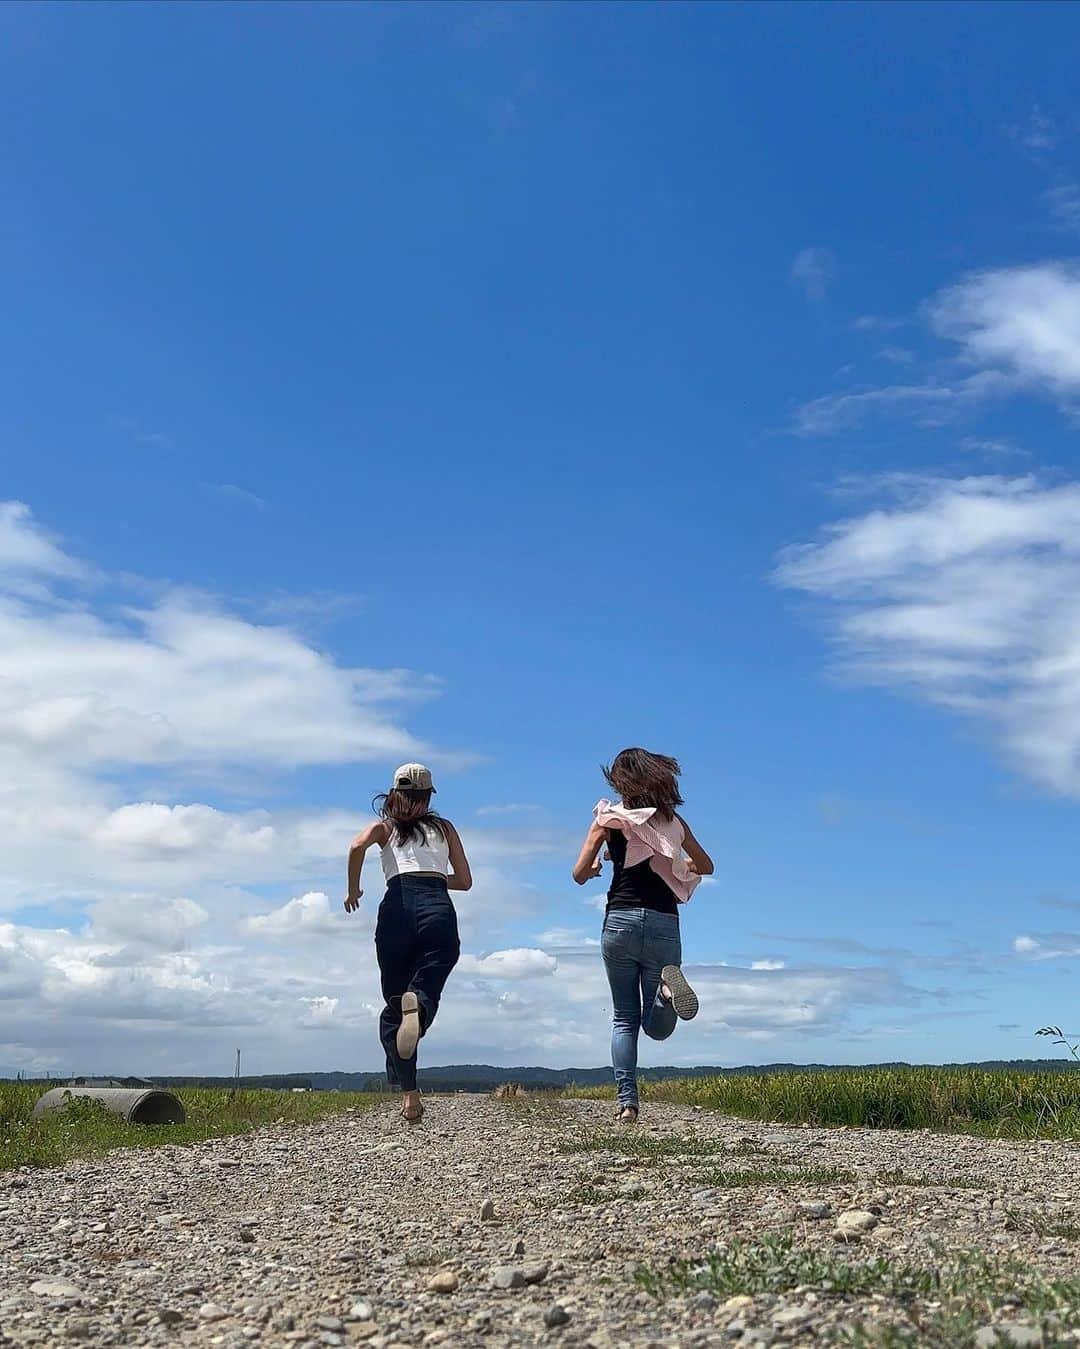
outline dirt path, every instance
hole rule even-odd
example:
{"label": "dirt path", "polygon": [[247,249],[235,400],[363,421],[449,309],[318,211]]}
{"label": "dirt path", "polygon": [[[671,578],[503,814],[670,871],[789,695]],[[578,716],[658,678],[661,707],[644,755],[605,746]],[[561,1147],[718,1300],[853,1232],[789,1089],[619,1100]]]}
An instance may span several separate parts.
{"label": "dirt path", "polygon": [[[890,1269],[943,1262],[932,1246],[1019,1257],[1050,1280],[1076,1279],[1080,1260],[1080,1149],[1069,1143],[1019,1144],[921,1134],[815,1130],[750,1124],[678,1107],[654,1107],[636,1132],[612,1128],[610,1107],[594,1102],[433,1098],[423,1127],[409,1132],[386,1108],[184,1148],[113,1153],[104,1160],[0,1178],[0,1344],[187,1345],[582,1345],[749,1346],[819,1342],[859,1320],[872,1327],[929,1317],[922,1342],[933,1343],[940,1289],[910,1297],[881,1285],[843,1296],[825,1286],[823,1271],[784,1276],[793,1259],[864,1264],[884,1252]],[[729,1257],[709,1284],[681,1291],[665,1272],[672,1257],[696,1256],[739,1237],[754,1244],[786,1231],[794,1245],[768,1248],[739,1272]],[[1074,1343],[1069,1310],[1000,1309],[1016,1279],[1007,1275],[978,1320],[1040,1321],[1041,1343]],[[641,1263],[660,1272],[658,1300],[633,1275]]]}

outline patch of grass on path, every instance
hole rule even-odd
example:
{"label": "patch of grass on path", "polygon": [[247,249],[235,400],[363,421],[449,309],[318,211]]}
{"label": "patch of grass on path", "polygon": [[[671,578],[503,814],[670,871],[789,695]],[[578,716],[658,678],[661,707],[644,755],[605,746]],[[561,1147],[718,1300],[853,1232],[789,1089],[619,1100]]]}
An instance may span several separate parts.
{"label": "patch of grass on path", "polygon": [[353,1108],[367,1109],[384,1099],[375,1093],[304,1092],[248,1090],[232,1095],[226,1090],[193,1088],[177,1091],[188,1113],[184,1125],[132,1125],[87,1098],[73,1098],[66,1111],[32,1121],[31,1112],[38,1098],[54,1083],[27,1083],[0,1083],[0,1172],[24,1166],[44,1167],[57,1165],[74,1158],[97,1155],[118,1148],[193,1143],[211,1138],[244,1133],[270,1123],[306,1123]]}
{"label": "patch of grass on path", "polygon": [[[1037,1073],[989,1070],[918,1068],[785,1072],[647,1082],[642,1085],[646,1100],[697,1106],[748,1119],[829,1127],[843,1126],[897,1129],[930,1129],[1011,1138],[1080,1138],[1080,1065],[1075,1071]],[[574,1088],[572,1095],[604,1100],[612,1093],[607,1089]]]}
{"label": "patch of grass on path", "polygon": [[[937,1251],[933,1264],[920,1265],[883,1256],[855,1263],[825,1248],[799,1246],[790,1234],[779,1234],[753,1243],[736,1241],[695,1261],[676,1260],[663,1267],[640,1267],[635,1274],[636,1283],[656,1299],[705,1291],[718,1297],[814,1291],[822,1301],[868,1297],[889,1307],[896,1319],[894,1325],[857,1326],[849,1344],[956,1346],[971,1344],[975,1329],[990,1321],[995,1311],[1007,1305],[1010,1316],[1053,1317],[1055,1336],[1080,1325],[1080,1278],[1050,1279],[1015,1258],[994,1259],[977,1253]],[[1052,1338],[1047,1343],[1066,1342]]]}
{"label": "patch of grass on path", "polygon": [[559,1151],[565,1154],[612,1152],[638,1160],[650,1162],[666,1158],[688,1158],[711,1157],[729,1150],[721,1140],[703,1139],[692,1136],[656,1136],[637,1132],[630,1127],[620,1132],[582,1132],[567,1139],[559,1146]]}
{"label": "patch of grass on path", "polygon": [[746,1188],[760,1186],[768,1186],[849,1184],[858,1181],[855,1173],[842,1168],[819,1166],[798,1167],[770,1166],[742,1170],[736,1169],[715,1168],[707,1171],[695,1172],[694,1181],[706,1187],[725,1188]]}

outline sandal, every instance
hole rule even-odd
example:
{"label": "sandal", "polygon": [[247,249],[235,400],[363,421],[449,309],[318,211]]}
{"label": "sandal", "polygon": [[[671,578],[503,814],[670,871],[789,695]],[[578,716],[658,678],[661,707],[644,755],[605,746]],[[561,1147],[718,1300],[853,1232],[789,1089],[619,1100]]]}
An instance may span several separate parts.
{"label": "sandal", "polygon": [[411,1104],[407,1104],[403,1101],[401,1107],[401,1116],[404,1121],[410,1124],[415,1124],[420,1122],[424,1116],[425,1110],[423,1103],[419,1099]]}
{"label": "sandal", "polygon": [[629,1125],[635,1125],[638,1121],[639,1111],[637,1106],[630,1105],[619,1108],[616,1118],[618,1123]]}

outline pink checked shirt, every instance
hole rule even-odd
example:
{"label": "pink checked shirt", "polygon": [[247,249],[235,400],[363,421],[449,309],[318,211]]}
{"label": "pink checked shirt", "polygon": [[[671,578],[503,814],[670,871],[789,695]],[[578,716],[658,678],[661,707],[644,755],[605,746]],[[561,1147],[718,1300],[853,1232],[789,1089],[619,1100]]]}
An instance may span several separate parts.
{"label": "pink checked shirt", "polygon": [[701,878],[688,867],[682,849],[685,833],[682,824],[677,818],[670,821],[655,817],[655,808],[632,809],[603,799],[597,803],[594,813],[597,824],[607,829],[618,829],[625,834],[627,842],[625,866],[630,867],[648,860],[653,871],[662,878],[681,903],[688,902]]}

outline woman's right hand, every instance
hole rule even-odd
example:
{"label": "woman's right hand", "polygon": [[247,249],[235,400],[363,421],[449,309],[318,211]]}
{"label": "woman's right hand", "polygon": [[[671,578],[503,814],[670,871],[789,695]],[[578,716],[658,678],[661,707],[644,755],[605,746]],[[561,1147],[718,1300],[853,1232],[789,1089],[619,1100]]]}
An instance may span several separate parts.
{"label": "woman's right hand", "polygon": [[344,907],[346,912],[351,913],[356,911],[359,907],[361,898],[363,894],[362,889],[354,895],[347,895],[344,901]]}

